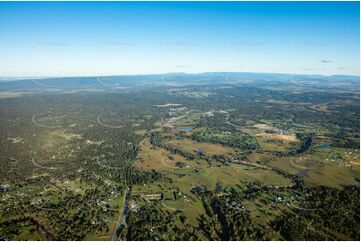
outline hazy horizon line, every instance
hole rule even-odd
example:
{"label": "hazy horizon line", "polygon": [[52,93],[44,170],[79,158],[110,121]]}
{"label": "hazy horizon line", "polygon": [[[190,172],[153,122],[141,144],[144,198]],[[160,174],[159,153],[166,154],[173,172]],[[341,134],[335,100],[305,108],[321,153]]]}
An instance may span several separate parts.
{"label": "hazy horizon line", "polygon": [[202,72],[175,72],[153,73],[141,73],[123,74],[117,73],[119,74],[106,74],[96,75],[92,74],[86,75],[88,74],[82,75],[57,75],[35,76],[1,76],[0,74],[0,79],[11,79],[18,80],[22,79],[43,78],[41,79],[50,78],[58,78],[91,77],[98,77],[121,76],[137,76],[158,75],[170,75],[174,74],[195,75],[213,73],[217,74],[218,73],[231,73],[264,74],[285,75],[289,75],[312,76],[322,76],[326,77],[337,76],[341,76],[360,77],[360,75],[348,74],[330,74],[330,75],[315,73],[310,74],[298,73],[294,73],[272,72],[258,72],[236,71],[204,71]]}

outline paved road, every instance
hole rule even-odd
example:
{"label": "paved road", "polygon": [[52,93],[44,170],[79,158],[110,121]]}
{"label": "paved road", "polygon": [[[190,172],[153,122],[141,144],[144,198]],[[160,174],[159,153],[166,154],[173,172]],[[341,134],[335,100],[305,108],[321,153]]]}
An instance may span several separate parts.
{"label": "paved road", "polygon": [[[127,206],[131,191],[131,185],[129,186],[128,182],[127,177],[128,176],[124,175],[125,183],[124,181],[125,187],[125,195],[123,199],[123,202],[118,220],[116,227],[112,234],[110,238],[111,241],[115,241],[118,240],[119,234],[119,233],[124,226],[126,225],[125,218],[125,211],[127,207]],[[126,165],[128,165],[131,167],[134,161],[135,157],[130,161],[126,161]]]}
{"label": "paved road", "polygon": [[127,206],[128,201],[130,194],[130,190],[127,186],[125,195],[123,199],[123,203],[121,209],[121,210],[117,224],[115,229],[111,236],[110,240],[112,241],[116,241],[118,237],[120,229],[125,225],[125,210]]}

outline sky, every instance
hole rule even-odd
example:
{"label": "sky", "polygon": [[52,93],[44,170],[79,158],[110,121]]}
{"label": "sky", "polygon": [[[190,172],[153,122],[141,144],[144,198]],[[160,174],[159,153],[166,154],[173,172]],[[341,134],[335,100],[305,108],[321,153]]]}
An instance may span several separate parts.
{"label": "sky", "polygon": [[78,76],[167,73],[174,72],[183,72],[192,73],[225,71],[302,74],[347,75],[359,75],[360,55],[360,23],[359,2],[0,2],[0,77]]}

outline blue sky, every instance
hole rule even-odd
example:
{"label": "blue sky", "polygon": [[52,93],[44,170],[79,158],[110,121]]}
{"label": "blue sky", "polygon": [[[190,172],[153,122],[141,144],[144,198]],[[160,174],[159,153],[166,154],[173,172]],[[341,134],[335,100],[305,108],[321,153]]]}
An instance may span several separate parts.
{"label": "blue sky", "polygon": [[346,74],[359,75],[359,35],[359,2],[126,2],[0,2],[0,76],[69,76],[182,72],[231,71],[316,74]]}

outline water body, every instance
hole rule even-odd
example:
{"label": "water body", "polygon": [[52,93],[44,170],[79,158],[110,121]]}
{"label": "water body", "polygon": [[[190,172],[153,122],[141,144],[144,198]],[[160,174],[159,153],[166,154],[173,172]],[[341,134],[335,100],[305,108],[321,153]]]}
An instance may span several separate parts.
{"label": "water body", "polygon": [[193,129],[193,127],[178,127],[178,130],[183,131],[192,131]]}
{"label": "water body", "polygon": [[321,144],[320,147],[323,148],[330,148],[330,145],[326,144]]}

